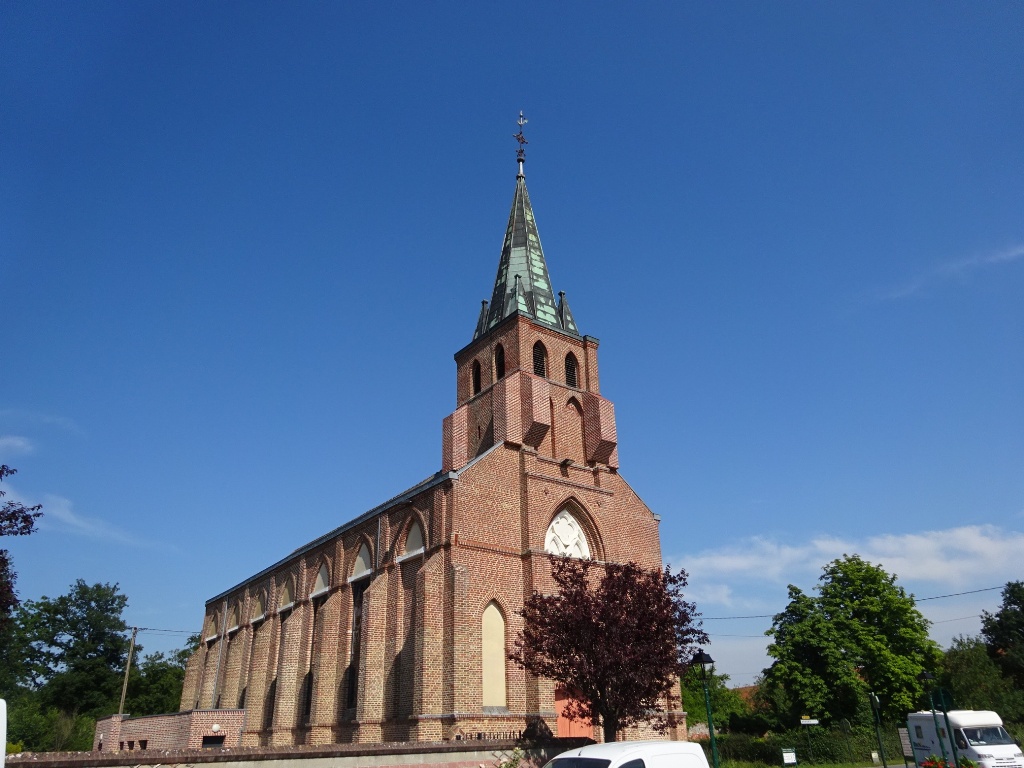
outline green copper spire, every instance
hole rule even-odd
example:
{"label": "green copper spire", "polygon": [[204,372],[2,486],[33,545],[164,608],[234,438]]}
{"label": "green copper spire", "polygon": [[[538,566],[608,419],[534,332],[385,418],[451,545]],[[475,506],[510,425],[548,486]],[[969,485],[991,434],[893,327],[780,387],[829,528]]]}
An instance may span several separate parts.
{"label": "green copper spire", "polygon": [[521,128],[527,122],[520,112],[518,123],[520,130],[515,136],[520,145],[516,155],[519,166],[514,197],[502,248],[493,294],[485,319],[482,311],[473,339],[477,339],[510,315],[520,313],[543,325],[559,330],[579,335],[571,313],[562,293],[556,303],[532,208],[526,187],[523,166],[526,157],[523,147],[527,142]]}

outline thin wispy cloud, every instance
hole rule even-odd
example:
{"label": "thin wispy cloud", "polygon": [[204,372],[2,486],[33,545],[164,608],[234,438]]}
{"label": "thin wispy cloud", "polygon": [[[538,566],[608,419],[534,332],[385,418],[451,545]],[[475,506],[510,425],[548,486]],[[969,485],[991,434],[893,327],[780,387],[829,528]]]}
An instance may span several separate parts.
{"label": "thin wispy cloud", "polygon": [[63,497],[48,494],[43,501],[44,516],[38,521],[41,529],[114,543],[135,546],[146,546],[146,544],[104,520],[78,514],[74,511],[72,502]]}
{"label": "thin wispy cloud", "polygon": [[0,435],[0,459],[8,457],[29,454],[33,452],[35,447],[31,440],[25,437],[13,435]]}
{"label": "thin wispy cloud", "polygon": [[26,421],[32,423],[56,426],[68,432],[83,435],[84,431],[73,419],[63,416],[54,414],[15,408],[0,409],[0,418]]}
{"label": "thin wispy cloud", "polygon": [[1008,531],[992,525],[977,525],[907,534],[888,534],[857,539],[821,536],[802,543],[779,543],[766,538],[754,537],[730,546],[674,558],[672,562],[681,564],[690,574],[694,600],[698,595],[705,601],[729,607],[757,604],[757,598],[743,596],[752,593],[760,594],[765,586],[795,584],[806,590],[813,587],[825,564],[845,554],[856,554],[896,575],[901,583],[908,581],[941,589],[957,590],[998,584],[1014,578],[1019,571],[1019,554],[1024,548],[1024,532]]}
{"label": "thin wispy cloud", "polygon": [[874,299],[881,301],[904,299],[918,293],[931,284],[962,277],[979,270],[1004,265],[1024,260],[1024,244],[1009,248],[954,261],[944,262],[914,277],[903,284],[880,289],[875,292]]}

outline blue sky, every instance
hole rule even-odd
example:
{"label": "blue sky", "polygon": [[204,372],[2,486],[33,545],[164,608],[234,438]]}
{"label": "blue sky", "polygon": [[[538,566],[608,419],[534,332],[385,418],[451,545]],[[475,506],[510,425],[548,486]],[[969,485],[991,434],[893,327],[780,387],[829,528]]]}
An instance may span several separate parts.
{"label": "blue sky", "polygon": [[[1017,3],[421,3],[4,3],[0,8],[0,460],[21,470],[5,487],[13,497],[46,505],[38,534],[10,541],[23,599],[63,593],[75,579],[118,582],[130,599],[130,624],[195,632],[207,598],[439,469],[441,419],[454,408],[454,352],[470,341],[481,299],[489,298],[514,184],[515,116],[527,113],[528,184],[555,289],[566,291],[581,331],[601,339],[602,392],[616,403],[622,474],[661,519],[664,558],[687,569],[721,670],[748,684],[764,666],[766,617],[783,609],[789,582],[810,590],[829,559],[855,552],[890,569],[920,598],[987,589],[1024,575],[1024,112],[1024,5]],[[997,607],[998,590],[921,602],[938,641],[979,631],[978,613]],[[175,647],[182,635],[142,634],[147,651]]]}

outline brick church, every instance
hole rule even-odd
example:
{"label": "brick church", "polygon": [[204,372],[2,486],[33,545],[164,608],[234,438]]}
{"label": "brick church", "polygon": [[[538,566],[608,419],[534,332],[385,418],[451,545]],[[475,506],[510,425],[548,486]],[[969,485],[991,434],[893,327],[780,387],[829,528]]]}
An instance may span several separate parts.
{"label": "brick church", "polygon": [[[517,613],[527,595],[550,586],[550,553],[661,567],[659,520],[620,475],[613,403],[600,395],[597,338],[581,334],[563,293],[554,293],[526,185],[521,130],[517,178],[491,300],[483,303],[471,341],[456,353],[456,410],[443,420],[441,471],[302,547],[207,602],[200,646],[188,663],[179,715],[191,718],[191,741],[241,746],[426,741],[516,733],[541,720],[557,735],[600,735],[600,730],[559,717],[567,695],[550,681],[531,676],[505,658],[522,622]],[[675,697],[669,702],[667,738],[685,738],[685,718]],[[650,729],[629,730],[633,738]]]}

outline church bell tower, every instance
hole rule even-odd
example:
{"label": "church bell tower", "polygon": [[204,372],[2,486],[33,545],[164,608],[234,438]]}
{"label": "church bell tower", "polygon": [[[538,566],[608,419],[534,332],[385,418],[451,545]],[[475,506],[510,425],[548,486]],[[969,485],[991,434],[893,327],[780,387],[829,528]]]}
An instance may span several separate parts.
{"label": "church bell tower", "polygon": [[525,181],[525,139],[522,128],[526,121],[520,112],[519,121],[516,185],[491,300],[483,301],[472,342],[457,353],[456,410],[444,420],[442,471],[458,470],[491,447],[503,443],[535,449],[538,454],[564,462],[594,467],[601,464],[614,472],[618,467],[617,442],[613,404],[600,395],[597,357],[598,339],[580,333],[563,292],[558,292],[556,300]]}

